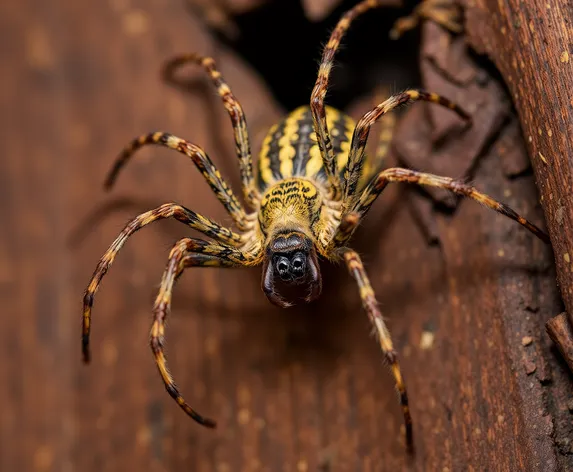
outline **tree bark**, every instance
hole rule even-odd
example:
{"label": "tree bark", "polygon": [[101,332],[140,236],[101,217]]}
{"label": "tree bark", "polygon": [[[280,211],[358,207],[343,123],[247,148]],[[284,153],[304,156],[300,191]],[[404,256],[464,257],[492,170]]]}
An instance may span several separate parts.
{"label": "tree bark", "polygon": [[528,151],[530,155],[555,256],[558,281],[570,322],[573,322],[573,138],[573,99],[571,93],[573,78],[573,4],[570,0],[533,0],[525,2],[520,0],[463,0],[466,10],[466,27],[469,44],[477,51],[488,56],[495,64],[505,80],[518,113]]}

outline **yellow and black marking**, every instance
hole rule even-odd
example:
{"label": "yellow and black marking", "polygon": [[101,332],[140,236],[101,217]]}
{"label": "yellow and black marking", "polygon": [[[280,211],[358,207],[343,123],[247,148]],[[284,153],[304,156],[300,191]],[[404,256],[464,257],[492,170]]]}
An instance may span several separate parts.
{"label": "yellow and black marking", "polygon": [[89,341],[93,300],[102,279],[129,237],[143,227],[159,219],[173,218],[206,235],[213,241],[185,238],[176,243],[171,252],[154,306],[154,318],[150,334],[150,345],[159,371],[168,392],[188,415],[203,426],[214,427],[215,422],[200,415],[185,402],[169,372],[163,349],[166,319],[169,312],[175,283],[185,269],[195,267],[234,267],[263,265],[261,287],[270,302],[282,307],[290,305],[274,287],[276,273],[287,283],[305,283],[309,289],[306,301],[314,300],[320,295],[322,284],[317,255],[333,261],[344,259],[351,275],[357,283],[364,308],[377,332],[380,346],[391,368],[400,397],[405,423],[407,445],[412,446],[412,424],[405,385],[390,336],[377,305],[373,290],[358,255],[346,245],[374,202],[390,181],[439,187],[470,198],[516,221],[545,242],[549,241],[548,236],[509,207],[478,191],[464,182],[402,168],[393,168],[377,172],[382,163],[383,148],[369,161],[365,151],[371,126],[380,118],[395,108],[410,101],[423,100],[446,106],[467,120],[468,115],[454,103],[436,94],[411,90],[391,96],[364,115],[356,126],[348,116],[324,104],[333,58],[344,34],[356,17],[371,8],[381,5],[383,1],[367,0],[358,4],[341,18],[325,48],[310,105],[300,107],[270,129],[261,149],[256,183],[253,177],[249,139],[243,110],[216,68],[213,59],[192,54],[178,57],[169,62],[166,69],[168,76],[186,62],[194,62],[205,68],[214,83],[232,121],[244,195],[255,211],[247,214],[208,156],[200,147],[168,133],[158,132],[142,135],[125,148],[115,163],[106,182],[108,188],[112,186],[119,172],[136,150],[148,144],[155,144],[177,150],[191,159],[241,231],[235,232],[175,203],[166,204],[138,216],[127,225],[99,261],[84,295],[82,342],[84,360],[89,361]]}
{"label": "yellow and black marking", "polygon": [[329,253],[336,253],[341,247],[343,251],[345,244],[349,240],[361,221],[361,215],[355,212],[351,212],[346,214],[342,217],[334,235],[330,242],[326,252]]}
{"label": "yellow and black marking", "polygon": [[317,226],[320,222],[323,204],[323,197],[320,191],[312,181],[303,178],[295,177],[282,180],[269,188],[262,196],[259,214],[259,224],[263,235],[291,228],[296,228],[312,235],[317,235]]}
{"label": "yellow and black marking", "polygon": [[202,425],[211,428],[217,426],[215,421],[204,417],[188,405],[180,393],[169,371],[164,351],[165,321],[170,310],[173,287],[185,267],[230,267],[243,265],[247,258],[241,251],[220,245],[212,244],[202,240],[189,238],[184,238],[176,243],[170,253],[168,263],[163,276],[159,291],[154,306],[154,318],[150,333],[150,345],[160,374],[164,382],[167,392],[188,415]]}
{"label": "yellow and black marking", "polygon": [[371,127],[383,116],[395,109],[410,102],[421,101],[425,101],[435,103],[445,107],[455,112],[467,123],[471,123],[471,117],[460,107],[450,100],[435,93],[431,93],[421,90],[409,90],[394,95],[375,107],[364,115],[358,122],[354,130],[346,168],[345,169],[342,188],[343,198],[343,213],[354,200],[354,196],[359,186],[360,179],[364,172],[363,167],[366,161],[365,154],[366,147]]}
{"label": "yellow and black marking", "polygon": [[169,133],[159,131],[140,136],[132,141],[120,154],[113,165],[107,177],[104,185],[107,190],[111,189],[119,173],[136,151],[147,145],[157,145],[164,146],[177,151],[187,156],[192,160],[222,204],[233,218],[239,228],[244,228],[245,224],[245,212],[242,206],[207,154],[198,146],[183,139]]}
{"label": "yellow and black marking", "polygon": [[89,339],[91,323],[91,312],[95,295],[104,276],[127,240],[132,234],[147,225],[160,219],[173,218],[206,235],[226,244],[235,246],[241,243],[241,236],[207,218],[176,204],[164,204],[157,208],[140,215],[129,222],[101,259],[85,292],[83,303],[83,315],[82,348],[85,362],[90,361]]}
{"label": "yellow and black marking", "polygon": [[[485,194],[478,191],[472,186],[464,182],[449,178],[402,168],[389,168],[379,173],[367,186],[351,208],[349,213],[359,215],[360,219],[363,219],[374,202],[390,182],[400,182],[423,186],[438,187],[452,192],[458,195],[467,197],[517,222],[526,228],[545,243],[550,243],[549,236],[540,229],[506,205]],[[334,238],[340,240],[340,244],[346,243],[339,230]],[[348,229],[343,233],[348,234]]]}
{"label": "yellow and black marking", "polygon": [[312,112],[314,127],[316,131],[320,151],[324,161],[324,165],[333,196],[338,199],[341,191],[340,184],[340,178],[337,171],[336,158],[333,149],[327,118],[327,113],[324,104],[324,100],[326,96],[330,74],[334,63],[334,58],[343,37],[353,21],[359,16],[370,9],[382,6],[384,2],[380,0],[366,0],[359,3],[342,15],[331,35],[324,49],[315,85],[311,94],[310,104]]}
{"label": "yellow and black marking", "polygon": [[[307,106],[301,106],[292,112],[284,119],[270,129],[263,141],[258,163],[258,177],[257,182],[259,190],[263,192],[267,188],[283,179],[294,177],[306,177],[321,182],[327,183],[327,175],[314,130],[311,109]],[[340,174],[346,165],[351,138],[355,123],[350,117],[331,107],[326,107],[328,125],[331,130],[333,151],[337,168],[337,173]]]}
{"label": "yellow and black marking", "polygon": [[243,109],[239,102],[234,95],[219,71],[213,58],[191,53],[192,54],[185,54],[175,57],[168,61],[164,67],[164,76],[167,80],[177,82],[174,78],[176,70],[187,63],[194,63],[203,67],[209,75],[229,115],[233,127],[236,152],[239,162],[243,191],[245,198],[249,204],[254,205],[259,196],[255,186],[253,175],[251,151],[246,119]]}
{"label": "yellow and black marking", "polygon": [[[366,158],[363,167],[362,175],[359,182],[359,187],[363,187],[370,179],[384,168],[385,160],[389,153],[397,120],[396,115],[391,113],[387,113],[381,117],[378,121],[379,126],[378,139],[375,150],[372,154],[372,158]],[[389,87],[379,87],[375,93],[374,102],[376,106],[386,100],[386,97],[390,96]],[[365,156],[369,156],[368,151]]]}

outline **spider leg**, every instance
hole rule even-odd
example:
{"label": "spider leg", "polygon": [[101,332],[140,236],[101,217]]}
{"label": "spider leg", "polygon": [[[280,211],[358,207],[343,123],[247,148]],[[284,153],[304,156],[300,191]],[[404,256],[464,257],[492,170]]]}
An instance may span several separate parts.
{"label": "spider leg", "polygon": [[236,98],[216,67],[214,59],[210,57],[206,57],[191,53],[175,57],[167,62],[164,68],[164,77],[169,81],[173,81],[176,69],[187,63],[191,62],[200,65],[206,70],[215,86],[218,94],[222,99],[224,106],[228,113],[234,130],[234,134],[236,149],[236,153],[239,159],[240,168],[243,190],[245,198],[249,204],[253,205],[260,199],[260,195],[256,187],[253,176],[251,151],[246,119],[244,112],[240,103]]}
{"label": "spider leg", "polygon": [[399,106],[415,101],[426,101],[436,103],[452,110],[469,123],[471,118],[465,111],[453,102],[446,98],[434,93],[430,93],[420,90],[409,90],[392,96],[369,111],[360,119],[355,128],[352,139],[349,153],[348,162],[345,170],[343,186],[343,213],[352,205],[364,163],[364,157],[366,145],[371,128],[374,123],[383,116]]}
{"label": "spider leg", "polygon": [[431,20],[454,33],[461,33],[463,29],[460,7],[451,0],[424,0],[417,5],[410,15],[398,19],[394,25],[390,32],[390,38],[396,40],[405,32],[415,28],[423,18]]}
{"label": "spider leg", "polygon": [[392,114],[387,114],[380,119],[381,128],[374,158],[375,169],[379,170],[389,152],[394,130],[396,123],[396,116]]}
{"label": "spider leg", "polygon": [[336,248],[345,244],[360,221],[366,214],[376,199],[388,184],[392,182],[401,182],[418,185],[436,187],[451,191],[456,194],[470,198],[499,213],[519,223],[544,242],[549,243],[549,236],[536,226],[517,213],[510,207],[479,191],[464,182],[449,178],[402,168],[389,168],[379,173],[367,186],[349,212],[342,217],[342,221],[334,236],[331,245]]}
{"label": "spider leg", "polygon": [[348,249],[343,249],[343,256],[348,269],[352,277],[354,278],[358,285],[363,306],[374,328],[382,351],[386,360],[390,366],[400,398],[400,402],[402,409],[404,418],[406,442],[407,447],[411,448],[413,443],[412,424],[411,414],[409,409],[407,392],[398,361],[396,351],[394,350],[391,338],[378,307],[373,290],[359,255],[354,250]]}
{"label": "spider leg", "polygon": [[329,78],[335,54],[344,35],[354,19],[371,8],[383,6],[384,0],[366,0],[359,3],[342,16],[332,33],[329,40],[324,49],[318,72],[318,76],[311,95],[310,106],[312,112],[314,127],[325,170],[334,198],[339,199],[341,194],[340,181],[332,144],[326,120],[326,113],[324,102],[327,91]]}
{"label": "spider leg", "polygon": [[168,133],[160,132],[155,132],[140,136],[132,141],[129,145],[125,147],[116,160],[105,181],[105,187],[108,191],[114,184],[120,171],[125,165],[134,153],[142,147],[148,145],[159,145],[173,149],[191,158],[194,163],[206,180],[218,198],[232,217],[239,228],[244,229],[246,222],[245,212],[242,206],[206,153],[199,147],[183,139]]}
{"label": "spider leg", "polygon": [[246,254],[237,249],[210,243],[204,240],[185,238],[177,242],[171,250],[168,263],[163,275],[159,291],[155,301],[153,312],[153,322],[150,332],[150,345],[159,371],[168,393],[189,416],[201,425],[208,427],[215,427],[216,423],[212,420],[204,417],[198,413],[186,403],[175,383],[173,378],[168,369],[164,350],[165,322],[170,310],[174,284],[185,268],[192,267],[234,267],[252,264],[254,260],[251,254]]}
{"label": "spider leg", "polygon": [[[378,136],[378,140],[375,151],[371,154],[367,152],[368,158],[364,164],[363,174],[360,178],[361,183],[366,183],[376,174],[382,170],[386,158],[390,150],[391,144],[396,123],[396,114],[384,114],[379,120],[380,130]],[[384,99],[390,95],[388,87],[380,87],[375,94],[375,104],[381,103]]]}
{"label": "spider leg", "polygon": [[197,214],[177,204],[168,203],[138,216],[128,223],[100,260],[89,283],[84,296],[83,308],[82,350],[85,363],[90,361],[89,340],[91,321],[91,312],[95,295],[104,276],[115,259],[118,253],[130,236],[143,227],[159,219],[174,218],[194,229],[199,231],[216,240],[231,245],[238,245],[241,241],[241,236],[203,216]]}

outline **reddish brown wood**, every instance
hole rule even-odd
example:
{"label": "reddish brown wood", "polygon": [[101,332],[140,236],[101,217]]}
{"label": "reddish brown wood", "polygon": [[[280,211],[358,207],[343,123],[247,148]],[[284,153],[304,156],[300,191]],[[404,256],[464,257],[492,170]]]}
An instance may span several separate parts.
{"label": "reddish brown wood", "polygon": [[[239,59],[221,49],[179,2],[80,2],[64,0],[52,4],[28,1],[0,3],[0,43],[5,53],[0,69],[4,81],[0,93],[0,139],[4,145],[0,167],[0,292],[3,320],[0,336],[0,471],[82,470],[314,471],[328,463],[331,472],[354,470],[556,470],[570,466],[566,440],[571,418],[567,406],[572,381],[551,350],[542,326],[559,307],[548,249],[515,225],[471,202],[463,202],[453,216],[436,215],[441,246],[428,246],[404,203],[407,193],[400,187],[390,187],[359,232],[355,244],[363,256],[401,358],[411,402],[417,454],[408,459],[399,437],[401,415],[389,372],[385,370],[355,289],[344,269],[323,265],[324,294],[318,303],[287,310],[274,309],[259,291],[259,270],[227,271],[220,270],[188,271],[179,282],[167,335],[167,354],[180,388],[193,406],[220,421],[217,431],[204,430],[184,416],[164,391],[147,344],[151,305],[171,243],[189,231],[170,221],[142,230],[122,251],[95,300],[93,331],[93,365],[80,364],[81,295],[96,263],[129,217],[166,201],[177,201],[220,221],[230,221],[190,162],[177,154],[157,149],[142,152],[120,178],[115,193],[104,195],[100,185],[117,151],[135,135],[157,129],[170,131],[204,146],[235,187],[239,181],[231,129],[225,112],[200,70],[188,72],[195,84],[186,94],[160,83],[159,68],[169,55],[190,50],[215,54],[229,83],[241,100],[255,135],[280,114],[261,79]],[[494,195],[508,195],[506,201],[537,222],[541,217],[531,176],[507,180],[492,147],[475,170],[476,185]],[[524,335],[533,339],[526,347],[521,343]]]}
{"label": "reddish brown wood", "polygon": [[561,314],[549,320],[546,324],[547,331],[553,341],[555,342],[564,358],[572,371],[573,371],[573,331],[567,317],[567,313],[561,313]]}
{"label": "reddish brown wood", "polygon": [[518,112],[533,166],[555,255],[558,279],[570,321],[573,321],[573,142],[570,138],[573,133],[573,103],[570,92],[573,81],[573,6],[569,0],[537,0],[526,2],[511,0],[501,3],[495,0],[465,1],[469,43],[480,52],[486,54],[498,67],[506,82]]}
{"label": "reddish brown wood", "polygon": [[[472,59],[462,36],[455,38],[435,25],[428,23],[423,26],[423,43],[421,57],[424,87],[452,98],[472,112],[474,123],[469,130],[455,135],[456,119],[436,107],[409,111],[401,122],[395,142],[395,147],[401,159],[413,165],[436,173],[471,178],[480,189],[483,184],[490,194],[499,198],[518,210],[528,212],[514,200],[516,196],[513,185],[528,179],[523,177],[528,168],[525,147],[514,116],[510,112],[505,95],[490,73]],[[481,462],[474,463],[475,467],[539,470],[566,470],[570,465],[567,461],[568,448],[563,446],[571,432],[568,414],[564,414],[568,399],[567,386],[570,382],[566,371],[560,370],[558,378],[552,376],[556,371],[550,367],[557,359],[546,350],[551,343],[542,336],[541,327],[529,324],[531,317],[539,316],[539,302],[554,286],[549,275],[545,280],[545,288],[534,289],[534,278],[523,279],[515,273],[508,279],[516,277],[505,289],[505,296],[521,299],[520,309],[505,311],[499,321],[513,333],[506,341],[506,347],[511,353],[513,368],[524,376],[515,376],[520,389],[535,385],[527,380],[534,376],[543,386],[555,382],[552,393],[543,388],[530,390],[501,416],[515,417],[520,410],[525,420],[518,428],[522,447],[506,444],[507,450],[515,451],[509,462],[486,465],[490,457],[502,458],[503,452],[481,451]],[[452,232],[439,225],[438,237],[444,249],[449,269],[455,267],[453,260],[448,258],[451,248],[459,245],[465,248],[457,255],[476,271],[480,257],[470,264],[474,256],[464,251],[475,252],[480,246],[471,242],[475,229],[470,225]],[[489,302],[491,294],[483,293],[480,299],[484,305],[469,301],[471,319],[479,319],[480,328],[470,331],[472,338],[482,332],[491,343],[493,339],[483,331],[484,309]],[[498,261],[505,260],[508,265],[502,272],[507,274],[510,266],[523,258],[514,243],[497,250]],[[488,368],[486,359],[480,361],[482,376],[492,372],[500,375],[502,364]],[[417,206],[427,222],[433,217],[428,206]],[[486,183],[480,184],[479,175],[484,176],[484,165],[497,175],[489,174]],[[490,235],[495,239],[500,228],[490,227]],[[424,111],[431,118],[425,123],[419,123]],[[464,425],[475,424],[475,418],[465,417]],[[466,390],[471,398],[474,394],[475,384]],[[441,194],[433,194],[436,200],[444,202]],[[488,282],[475,280],[476,288]],[[548,266],[542,263],[537,270],[545,271]],[[472,445],[468,450],[469,454],[477,454]],[[501,178],[500,167],[509,178]],[[535,197],[533,191],[529,201],[534,205]],[[503,439],[498,439],[497,445],[504,447]],[[552,397],[559,400],[550,408]],[[448,234],[456,234],[454,240],[447,238]],[[499,120],[495,126],[491,128],[493,119]],[[456,337],[463,333],[455,329]],[[508,242],[504,236],[499,241]]]}

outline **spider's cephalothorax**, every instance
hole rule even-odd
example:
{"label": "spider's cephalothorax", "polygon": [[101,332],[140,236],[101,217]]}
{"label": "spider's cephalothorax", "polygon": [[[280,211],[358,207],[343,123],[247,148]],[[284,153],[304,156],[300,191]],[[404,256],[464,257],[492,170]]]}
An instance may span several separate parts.
{"label": "spider's cephalothorax", "polygon": [[163,350],[165,323],[170,307],[174,283],[184,270],[191,267],[233,267],[262,265],[262,289],[269,299],[281,307],[289,304],[278,292],[276,282],[307,285],[307,302],[319,296],[322,285],[317,256],[333,261],[342,260],[357,283],[364,308],[374,328],[382,352],[392,371],[399,394],[405,422],[407,444],[412,446],[412,425],[406,389],[394,348],[360,257],[347,244],[355,229],[385,187],[392,182],[438,187],[472,199],[516,221],[547,243],[549,239],[542,231],[508,207],[461,181],[402,168],[382,168],[383,151],[367,159],[365,149],[371,126],[384,115],[400,105],[419,100],[430,101],[449,108],[468,121],[470,117],[455,104],[435,94],[411,89],[392,96],[369,111],[355,124],[352,119],[324,104],[333,58],[343,36],[353,20],[368,9],[379,6],[383,1],[365,0],[343,15],[325,47],[309,106],[300,107],[270,129],[262,145],[256,180],[253,175],[251,154],[246,122],[242,108],[217,70],[213,59],[192,54],[178,57],[168,63],[166,73],[169,78],[179,66],[192,61],[204,67],[214,83],[233,124],[244,198],[253,211],[247,212],[228,186],[206,153],[198,146],[168,133],[156,132],[136,138],[120,155],[106,182],[107,188],[113,184],[119,171],[136,150],[147,144],[161,145],[178,151],[192,160],[230,215],[239,231],[231,230],[178,204],[166,204],[138,216],[127,225],[99,262],[84,297],[82,346],[85,360],[89,360],[89,336],[93,299],[101,281],[120,249],[131,234],[155,220],[172,217],[205,234],[210,240],[183,238],[172,247],[154,306],[154,318],[150,335],[150,344],[160,373],[168,392],[188,415],[205,426],[214,426],[215,422],[200,415],[185,402],[168,371]]}

